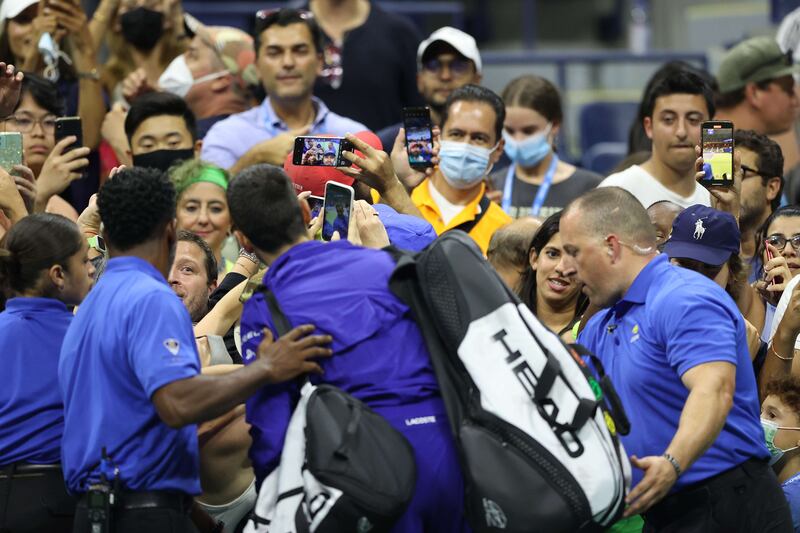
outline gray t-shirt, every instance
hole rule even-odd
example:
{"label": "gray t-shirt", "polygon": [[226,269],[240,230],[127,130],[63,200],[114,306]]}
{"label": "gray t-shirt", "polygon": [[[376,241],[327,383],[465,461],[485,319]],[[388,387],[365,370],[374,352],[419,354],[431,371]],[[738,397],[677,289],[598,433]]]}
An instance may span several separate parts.
{"label": "gray t-shirt", "polygon": [[[594,188],[603,180],[603,176],[581,168],[576,168],[575,172],[567,179],[551,186],[538,216],[545,218],[567,206],[570,202],[585,192]],[[531,184],[515,178],[512,194],[511,205],[509,215],[514,218],[518,218],[530,215],[533,202],[539,190],[539,185]],[[491,174],[490,178],[494,188],[502,192],[504,190],[505,180],[508,170],[504,168]]]}

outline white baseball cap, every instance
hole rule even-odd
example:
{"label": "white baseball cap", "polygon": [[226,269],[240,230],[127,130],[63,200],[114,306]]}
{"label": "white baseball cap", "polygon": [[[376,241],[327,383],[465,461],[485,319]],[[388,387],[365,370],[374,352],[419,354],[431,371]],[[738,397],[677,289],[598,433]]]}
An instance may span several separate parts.
{"label": "white baseball cap", "polygon": [[31,6],[37,4],[39,0],[0,0],[0,23],[4,22],[7,19],[12,19],[16,17],[26,9]]}
{"label": "white baseball cap", "polygon": [[441,41],[447,43],[462,55],[474,62],[477,72],[481,73],[482,64],[480,54],[475,39],[470,35],[456,28],[445,26],[432,33],[428,38],[421,42],[418,48],[417,57],[418,66],[421,68],[422,57],[429,46],[436,42]]}

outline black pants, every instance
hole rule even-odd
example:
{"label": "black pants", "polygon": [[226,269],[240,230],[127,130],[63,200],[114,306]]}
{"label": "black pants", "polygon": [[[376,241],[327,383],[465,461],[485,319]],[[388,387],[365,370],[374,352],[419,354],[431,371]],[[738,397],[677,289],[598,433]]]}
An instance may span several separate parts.
{"label": "black pants", "polygon": [[[197,533],[198,531],[191,520],[189,514],[192,498],[187,496],[187,505],[162,505],[154,507],[138,508],[126,508],[125,495],[124,492],[117,506],[113,509],[113,533]],[[91,529],[88,521],[85,497],[79,501],[76,509],[73,532],[78,533],[90,533]]]}
{"label": "black pants", "polygon": [[72,529],[76,500],[67,493],[61,469],[43,471],[10,473],[10,469],[2,469],[0,473],[0,533],[69,533]]}
{"label": "black pants", "polygon": [[660,532],[665,533],[677,532],[684,533],[726,533],[733,532],[774,533],[793,532],[791,514],[783,492],[774,473],[765,461],[751,459],[741,465],[667,497],[644,514],[645,525],[642,533]]}

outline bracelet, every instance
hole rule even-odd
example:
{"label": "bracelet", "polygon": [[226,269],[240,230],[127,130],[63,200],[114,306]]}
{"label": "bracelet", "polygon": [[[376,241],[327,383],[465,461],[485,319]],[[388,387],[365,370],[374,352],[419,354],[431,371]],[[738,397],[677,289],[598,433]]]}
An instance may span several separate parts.
{"label": "bracelet", "polygon": [[663,457],[669,461],[673,467],[676,473],[676,477],[680,477],[681,473],[682,475],[682,470],[679,463],[678,462],[672,455],[668,453],[666,453],[662,454],[662,458]]}
{"label": "bracelet", "polygon": [[784,357],[777,353],[777,352],[774,348],[774,344],[770,344],[770,350],[775,356],[781,360],[786,361],[792,361],[794,358],[794,356],[790,357]]}
{"label": "bracelet", "polygon": [[243,248],[241,248],[239,253],[239,257],[243,257],[248,259],[257,265],[260,263],[260,262],[258,258],[255,254],[256,253],[248,252]]}
{"label": "bracelet", "polygon": [[97,68],[93,68],[87,72],[78,72],[77,75],[79,79],[87,79],[96,81],[100,81],[100,76]]}

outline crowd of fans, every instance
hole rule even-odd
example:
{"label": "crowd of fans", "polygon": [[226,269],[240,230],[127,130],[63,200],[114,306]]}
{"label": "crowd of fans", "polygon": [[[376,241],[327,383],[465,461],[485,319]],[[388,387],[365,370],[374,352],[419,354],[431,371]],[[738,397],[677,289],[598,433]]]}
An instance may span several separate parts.
{"label": "crowd of fans", "polygon": [[[482,59],[474,37],[448,26],[423,37],[411,22],[366,0],[311,0],[293,8],[257,12],[253,36],[235,28],[204,25],[183,11],[179,0],[102,0],[90,18],[73,0],[3,0],[0,6],[0,119],[3,131],[22,135],[22,162],[0,170],[0,386],[0,532],[92,532],[92,488],[112,479],[120,497],[113,516],[114,531],[243,531],[263,481],[278,464],[301,375],[338,386],[367,403],[409,439],[418,465],[415,496],[394,532],[468,532],[459,460],[427,349],[409,310],[388,288],[395,261],[383,247],[420,251],[446,231],[466,231],[512,292],[548,328],[567,343],[580,342],[600,358],[631,421],[631,433],[621,438],[634,468],[626,513],[611,531],[800,531],[800,361],[800,211],[796,162],[784,158],[787,137],[796,153],[799,68],[771,37],[750,38],[730,49],[714,74],[680,62],[667,63],[647,82],[630,138],[630,154],[609,176],[601,176],[560,158],[556,145],[565,116],[558,86],[534,73],[517,77],[498,94],[482,85]],[[734,185],[704,188],[700,124],[711,119],[734,122]],[[317,240],[324,221],[309,205],[332,180],[353,188],[355,200],[347,231],[338,226],[333,243]],[[296,136],[345,136],[354,149],[340,154],[352,167],[306,166],[292,159]],[[419,142],[406,142],[401,109],[424,104],[431,110],[433,167],[412,166]],[[261,287],[273,292],[294,329],[279,337]],[[57,137],[57,118],[80,116],[82,136]]]}

